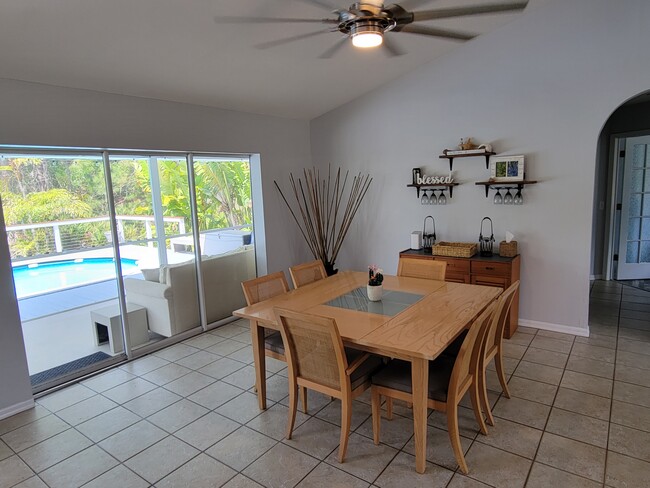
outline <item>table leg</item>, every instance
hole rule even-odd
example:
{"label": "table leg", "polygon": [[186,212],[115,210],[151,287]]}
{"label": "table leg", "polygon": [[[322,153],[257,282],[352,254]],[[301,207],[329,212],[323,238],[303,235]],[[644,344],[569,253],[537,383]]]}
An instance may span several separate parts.
{"label": "table leg", "polygon": [[424,359],[412,359],[412,366],[413,411],[414,422],[416,469],[417,473],[424,473],[426,468],[427,419],[428,361]]}
{"label": "table leg", "polygon": [[251,320],[250,323],[254,362],[256,374],[256,386],[259,408],[265,411],[266,407],[266,378],[265,363],[264,328],[258,325],[256,321]]}

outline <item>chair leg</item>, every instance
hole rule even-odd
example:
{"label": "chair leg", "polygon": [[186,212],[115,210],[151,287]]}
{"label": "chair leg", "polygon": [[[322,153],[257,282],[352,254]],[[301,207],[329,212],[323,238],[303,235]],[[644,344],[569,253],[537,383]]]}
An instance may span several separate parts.
{"label": "chair leg", "polygon": [[489,399],[486,384],[486,368],[483,368],[482,371],[479,371],[479,395],[481,406],[486,417],[486,423],[490,425],[490,426],[494,426],[494,419],[489,403]]}
{"label": "chair leg", "polygon": [[393,419],[393,400],[391,397],[387,397],[386,400],[386,417],[389,421]]}
{"label": "chair leg", "polygon": [[308,413],[307,392],[307,388],[305,387],[301,387],[300,389],[300,393],[301,401],[303,407],[303,411],[306,415]]}
{"label": "chair leg", "polygon": [[[381,417],[381,396],[375,388],[371,388],[372,423],[374,444],[377,445],[379,444],[380,435]],[[390,400],[388,397],[386,401]]]}
{"label": "chair leg", "polygon": [[[487,429],[481,408],[483,402],[482,400],[482,396],[479,389],[479,378],[474,378],[470,387],[470,392],[471,402],[475,417],[480,429],[481,434],[487,435]],[[478,375],[480,378],[480,373]]]}
{"label": "chair leg", "polygon": [[447,404],[447,414],[448,432],[450,440],[454,453],[456,459],[461,471],[467,475],[469,471],[464,456],[460,439],[458,421],[458,405]]}
{"label": "chair leg", "polygon": [[499,349],[495,357],[495,364],[497,372],[498,378],[504,393],[507,398],[511,398],[508,386],[506,381],[501,350]]}
{"label": "chair leg", "polygon": [[342,463],[346,455],[350,428],[351,424],[352,405],[351,394],[343,395],[341,402],[341,425],[340,442],[338,458],[339,462]]}
{"label": "chair leg", "polygon": [[297,410],[298,392],[298,387],[296,383],[290,381],[289,388],[289,416],[286,436],[287,440],[292,438],[292,433],[295,422],[296,414]]}

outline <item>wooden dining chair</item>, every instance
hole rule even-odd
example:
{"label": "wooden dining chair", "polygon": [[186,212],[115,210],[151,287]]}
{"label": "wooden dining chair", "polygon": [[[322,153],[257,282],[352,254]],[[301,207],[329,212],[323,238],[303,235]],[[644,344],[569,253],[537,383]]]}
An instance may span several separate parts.
{"label": "wooden dining chair", "polygon": [[335,320],[331,318],[276,308],[275,312],[286,347],[289,378],[289,415],[286,438],[291,440],[297,409],[297,387],[306,387],[341,400],[341,428],[338,461],[343,462],[346,454],[352,414],[352,400],[364,392],[370,385],[370,376],[383,364],[380,357],[354,350],[344,348]]}
{"label": "wooden dining chair", "polygon": [[[455,457],[462,472],[468,474],[468,469],[461,446],[458,422],[458,406],[464,395],[469,389],[474,413],[482,433],[488,433],[481,410],[479,388],[479,361],[484,338],[497,304],[493,301],[471,325],[458,354],[455,358],[443,354],[429,363],[428,408],[446,413],[448,433]],[[383,369],[372,377],[371,397],[372,407],[373,436],[375,444],[379,444],[381,419],[380,414],[381,398],[396,399],[412,403],[411,362],[394,359]]]}
{"label": "wooden dining chair", "polygon": [[445,280],[447,265],[446,261],[437,261],[429,259],[408,259],[400,256],[398,264],[398,269],[397,274],[398,276],[428,279],[441,281]]}
{"label": "wooden dining chair", "polygon": [[[276,296],[288,292],[289,288],[284,272],[281,271],[242,282],[242,289],[248,306]],[[265,356],[286,362],[285,349],[281,334],[279,331],[264,328],[264,336]],[[307,395],[305,387],[300,389],[303,412],[307,414]]]}
{"label": "wooden dining chair", "polygon": [[319,280],[326,278],[327,276],[324,266],[321,260],[316,260],[311,262],[305,263],[291,267],[289,269],[293,284],[296,289],[300,287]]}
{"label": "wooden dining chair", "polygon": [[494,359],[498,378],[505,396],[510,399],[510,394],[505,376],[503,361],[503,348],[502,348],[504,332],[514,298],[520,286],[520,281],[516,281],[497,298],[495,313],[492,318],[490,326],[487,331],[484,338],[483,352],[480,357],[479,364],[479,392],[481,395],[481,400],[482,408],[487,417],[487,423],[494,426],[494,420],[489,403],[487,392],[487,381],[486,379],[487,367],[491,360]]}

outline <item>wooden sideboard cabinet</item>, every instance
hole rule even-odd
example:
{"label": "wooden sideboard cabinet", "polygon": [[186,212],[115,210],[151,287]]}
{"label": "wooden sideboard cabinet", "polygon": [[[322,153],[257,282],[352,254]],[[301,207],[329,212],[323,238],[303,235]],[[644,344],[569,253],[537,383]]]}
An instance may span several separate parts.
{"label": "wooden sideboard cabinet", "polygon": [[[477,255],[470,258],[461,258],[441,256],[435,256],[422,250],[414,250],[410,249],[400,252],[400,257],[411,259],[429,259],[447,262],[446,281],[498,287],[505,289],[515,282],[520,279],[520,255],[513,257],[502,257],[498,256],[484,257]],[[516,292],[504,334],[506,338],[510,339],[518,327],[519,291]]]}

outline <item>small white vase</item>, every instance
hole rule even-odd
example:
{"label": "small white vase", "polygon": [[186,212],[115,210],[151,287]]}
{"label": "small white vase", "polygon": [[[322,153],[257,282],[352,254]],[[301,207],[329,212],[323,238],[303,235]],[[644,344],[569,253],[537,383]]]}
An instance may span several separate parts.
{"label": "small white vase", "polygon": [[380,301],[382,298],[383,291],[383,287],[382,285],[370,286],[372,285],[367,285],[367,291],[368,299],[371,301]]}

